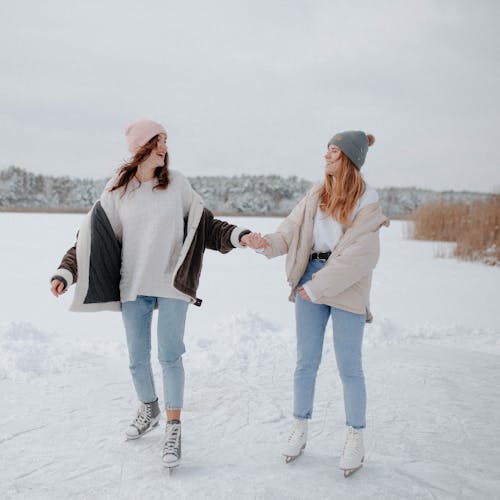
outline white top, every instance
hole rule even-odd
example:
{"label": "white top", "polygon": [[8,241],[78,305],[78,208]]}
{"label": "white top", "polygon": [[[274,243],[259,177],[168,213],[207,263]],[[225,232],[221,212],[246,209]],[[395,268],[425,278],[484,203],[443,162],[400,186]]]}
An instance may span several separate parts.
{"label": "white top", "polygon": [[[318,205],[314,220],[313,233],[313,245],[312,252],[324,252],[333,251],[340,239],[343,235],[346,227],[332,217],[324,213]],[[379,199],[377,191],[373,188],[365,184],[365,191],[358,201],[350,216],[351,221],[362,208],[372,203],[378,202]],[[311,299],[315,300],[307,286],[305,286],[305,289]]]}
{"label": "white top", "polygon": [[124,188],[111,192],[108,191],[116,179],[110,180],[100,198],[100,202],[108,217],[115,233],[122,243],[122,257],[120,291],[121,302],[132,301],[139,295],[173,298],[190,301],[190,297],[173,288],[173,272],[180,255],[184,236],[184,217],[188,215],[193,198],[193,190],[187,179],[179,172],[170,169],[170,182],[166,190],[157,189],[153,190],[156,180],[139,183],[135,178],[130,182],[125,195],[121,197]]}
{"label": "white top", "polygon": [[[322,211],[318,205],[314,220],[313,235],[314,242],[312,252],[324,252],[333,251],[345,230],[345,226],[333,218]],[[379,198],[376,190],[365,184],[365,191],[358,201],[350,216],[350,221],[354,218],[360,210],[369,204],[377,202]]]}

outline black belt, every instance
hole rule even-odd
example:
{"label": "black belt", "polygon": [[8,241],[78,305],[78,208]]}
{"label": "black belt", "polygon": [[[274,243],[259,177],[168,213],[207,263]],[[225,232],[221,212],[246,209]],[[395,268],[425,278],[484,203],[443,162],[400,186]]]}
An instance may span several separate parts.
{"label": "black belt", "polygon": [[330,256],[332,252],[315,252],[310,255],[310,261],[315,260],[327,260]]}

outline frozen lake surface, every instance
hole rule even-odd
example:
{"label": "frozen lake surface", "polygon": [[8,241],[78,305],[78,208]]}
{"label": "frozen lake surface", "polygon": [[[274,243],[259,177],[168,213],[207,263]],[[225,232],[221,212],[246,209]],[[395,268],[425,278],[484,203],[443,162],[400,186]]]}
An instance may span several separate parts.
{"label": "frozen lake surface", "polygon": [[[341,385],[335,363],[330,325],[324,349],[306,453],[294,464],[286,466],[280,455],[290,425],[295,347],[293,306],[288,300],[283,257],[270,261],[250,250],[235,250],[226,256],[207,251],[199,293],[204,306],[189,308],[185,340],[186,395],[183,416],[183,466],[170,477],[162,466],[160,456],[161,426],[136,442],[125,442],[123,431],[135,413],[137,404],[130,377],[120,313],[68,313],[72,291],[57,300],[49,292],[48,279],[73,239],[82,216],[0,213],[0,300],[0,499],[14,499],[228,498],[298,499],[347,498],[414,499],[500,498],[500,435],[497,422],[500,414],[500,312],[499,303],[500,268],[434,257],[438,244],[406,240],[402,221],[381,230],[382,255],[374,276],[371,302],[375,321],[365,329],[364,362],[368,396],[365,467],[347,480],[337,468],[345,433]],[[273,231],[281,219],[253,218],[226,218],[232,222],[266,233]],[[160,368],[154,355],[154,369],[160,395]]]}

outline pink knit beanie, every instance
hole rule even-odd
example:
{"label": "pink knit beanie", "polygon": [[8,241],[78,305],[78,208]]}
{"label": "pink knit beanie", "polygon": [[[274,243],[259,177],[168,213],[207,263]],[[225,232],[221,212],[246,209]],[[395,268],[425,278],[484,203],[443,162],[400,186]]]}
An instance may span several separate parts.
{"label": "pink knit beanie", "polygon": [[166,134],[165,128],[160,124],[151,120],[145,119],[141,119],[132,123],[126,128],[125,133],[127,143],[129,151],[134,154],[153,137],[161,133]]}

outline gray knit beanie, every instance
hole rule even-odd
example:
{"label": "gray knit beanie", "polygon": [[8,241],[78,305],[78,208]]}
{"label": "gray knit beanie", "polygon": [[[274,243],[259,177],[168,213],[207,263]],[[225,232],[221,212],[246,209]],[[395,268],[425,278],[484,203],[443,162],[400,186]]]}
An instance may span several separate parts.
{"label": "gray knit beanie", "polygon": [[354,164],[357,169],[360,170],[365,161],[366,156],[368,149],[375,141],[374,135],[366,134],[362,131],[345,131],[336,134],[329,142],[328,146],[333,145],[337,146]]}

